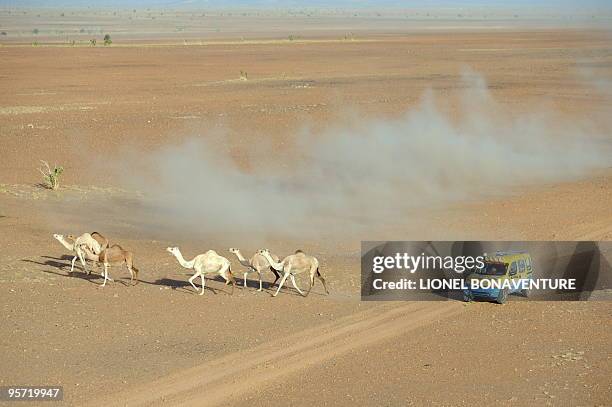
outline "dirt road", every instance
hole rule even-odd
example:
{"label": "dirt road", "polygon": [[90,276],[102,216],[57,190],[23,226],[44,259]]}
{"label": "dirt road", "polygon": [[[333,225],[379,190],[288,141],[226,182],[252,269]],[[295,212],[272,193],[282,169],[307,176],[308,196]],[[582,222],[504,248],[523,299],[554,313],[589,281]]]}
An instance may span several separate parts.
{"label": "dirt road", "polygon": [[[442,318],[449,317],[463,309],[459,303],[439,302],[441,303],[416,303],[388,306],[380,306],[368,311],[354,314],[320,326],[287,336],[276,338],[270,343],[248,349],[243,349],[210,362],[128,391],[93,403],[100,406],[119,405],[137,406],[142,405],[161,405],[167,403],[184,406],[211,406],[224,404],[243,394],[284,380],[290,374],[319,364],[324,361],[333,359],[345,353],[394,337],[401,335]],[[284,312],[293,312],[287,308]]]}

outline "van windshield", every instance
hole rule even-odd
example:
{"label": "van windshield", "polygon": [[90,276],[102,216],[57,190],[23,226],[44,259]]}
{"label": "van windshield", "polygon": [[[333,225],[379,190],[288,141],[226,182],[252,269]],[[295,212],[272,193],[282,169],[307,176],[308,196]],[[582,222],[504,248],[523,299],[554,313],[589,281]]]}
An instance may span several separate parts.
{"label": "van windshield", "polygon": [[484,267],[476,269],[476,273],[484,275],[497,275],[501,276],[506,274],[507,264],[503,263],[489,263],[485,262]]}

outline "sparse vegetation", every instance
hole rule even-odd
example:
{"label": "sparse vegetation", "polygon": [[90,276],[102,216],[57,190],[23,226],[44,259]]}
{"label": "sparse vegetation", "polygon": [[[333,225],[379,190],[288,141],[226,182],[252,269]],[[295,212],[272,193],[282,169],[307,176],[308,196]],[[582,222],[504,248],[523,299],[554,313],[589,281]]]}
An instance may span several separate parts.
{"label": "sparse vegetation", "polygon": [[38,35],[39,34],[39,30],[38,28],[34,28],[32,32],[33,32],[34,35]]}
{"label": "sparse vegetation", "polygon": [[53,170],[45,160],[41,160],[42,167],[38,168],[39,172],[43,175],[44,185],[48,188],[56,191],[59,187],[59,181],[60,177],[63,172],[63,167],[55,165]]}
{"label": "sparse vegetation", "polygon": [[6,31],[2,31],[0,34],[0,35],[5,36],[7,36],[7,32]]}
{"label": "sparse vegetation", "polygon": [[247,79],[248,81],[248,73],[246,71],[242,71],[241,69],[240,74],[240,80],[246,81]]}
{"label": "sparse vegetation", "polygon": [[104,39],[104,45],[107,46],[112,44],[111,36],[109,34],[105,34]]}

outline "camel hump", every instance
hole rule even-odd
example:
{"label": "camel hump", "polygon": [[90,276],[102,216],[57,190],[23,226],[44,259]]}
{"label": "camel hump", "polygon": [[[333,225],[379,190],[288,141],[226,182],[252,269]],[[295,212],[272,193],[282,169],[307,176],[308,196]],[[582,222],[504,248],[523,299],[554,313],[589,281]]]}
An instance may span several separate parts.
{"label": "camel hump", "polygon": [[117,248],[123,250],[123,249],[119,244],[115,244],[110,247],[112,248]]}
{"label": "camel hump", "polygon": [[301,249],[297,249],[295,252],[295,254],[301,254],[299,253],[303,254],[304,253]]}

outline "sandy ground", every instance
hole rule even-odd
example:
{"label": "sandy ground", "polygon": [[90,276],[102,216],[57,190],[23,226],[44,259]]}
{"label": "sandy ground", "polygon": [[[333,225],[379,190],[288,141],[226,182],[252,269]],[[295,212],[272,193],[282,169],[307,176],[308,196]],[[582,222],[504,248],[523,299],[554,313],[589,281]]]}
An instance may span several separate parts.
{"label": "sandy ground", "polygon": [[[237,288],[232,296],[221,282],[212,280],[203,297],[195,294],[187,282],[188,275],[163,248],[178,243],[188,258],[211,247],[225,255],[230,244],[251,253],[258,248],[248,234],[230,242],[218,235],[192,239],[170,231],[153,231],[119,212],[94,206],[98,200],[131,200],[116,177],[90,164],[98,157],[112,157],[131,147],[147,152],[214,128],[222,132],[234,159],[248,171],[250,146],[264,139],[283,161],[293,142],[291,135],[306,123],[317,129],[343,117],[347,110],[374,117],[396,117],[415,104],[428,87],[445,96],[444,110],[452,117],[456,113],[457,79],[466,64],[486,76],[492,94],[509,112],[521,112],[540,102],[569,117],[610,112],[609,101],[576,78],[576,63],[610,74],[610,38],[595,31],[515,31],[396,34],[366,41],[195,45],[182,46],[93,48],[0,46],[0,292],[1,321],[0,344],[0,384],[64,385],[66,405],[270,405],[473,405],[479,401],[499,405],[609,405],[611,398],[610,302],[564,303],[510,302],[503,306],[485,303],[359,303],[359,241],[349,238],[339,241],[264,238],[267,246],[284,255],[299,247],[318,256],[330,281],[331,295],[325,296],[319,284],[307,299],[288,287],[276,298],[270,298],[270,286],[258,294],[251,274],[248,290]],[[505,194],[423,210],[385,236],[420,239],[612,239],[612,174],[604,169],[583,179],[517,189]],[[120,280],[100,290],[98,274],[68,273],[71,257],[50,235],[57,232],[76,233],[96,228],[135,253],[142,280],[135,287],[126,287],[127,273],[111,268]],[[55,193],[39,188],[38,159],[63,163],[65,189]],[[94,209],[103,215],[89,222],[77,208]],[[239,81],[240,70],[248,70],[249,81]]]}

